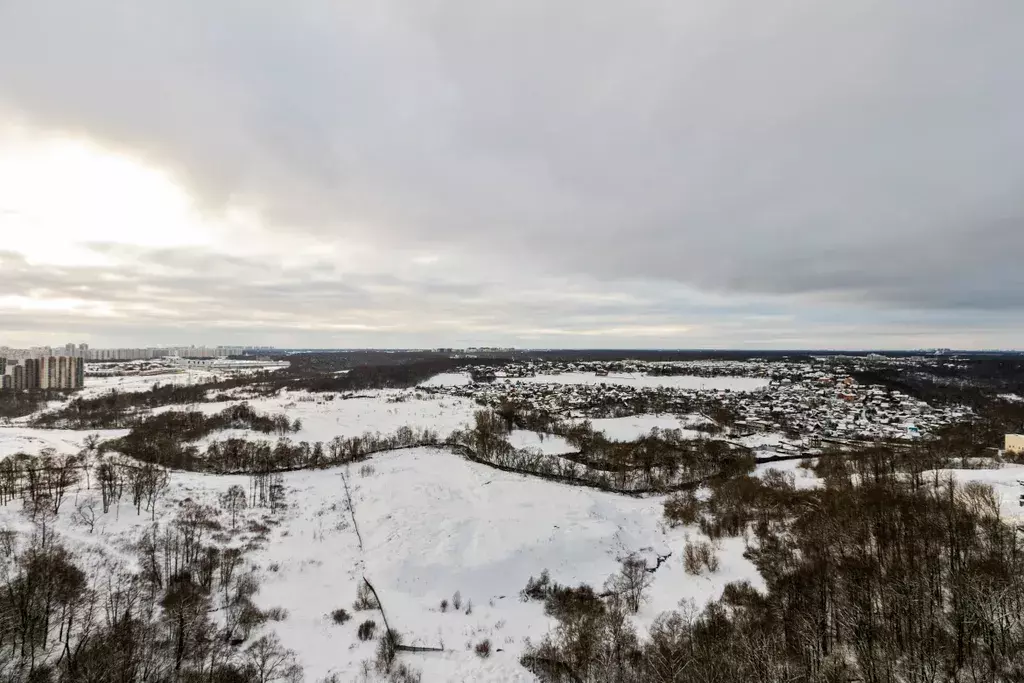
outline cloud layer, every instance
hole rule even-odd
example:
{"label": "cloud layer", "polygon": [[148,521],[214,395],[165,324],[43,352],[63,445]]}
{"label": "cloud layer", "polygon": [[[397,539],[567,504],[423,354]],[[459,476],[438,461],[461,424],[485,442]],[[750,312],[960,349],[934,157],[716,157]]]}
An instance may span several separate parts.
{"label": "cloud layer", "polygon": [[[87,138],[168,171],[197,203],[213,236],[203,245],[164,249],[104,243],[87,246],[102,265],[35,268],[17,251],[1,255],[0,318],[9,335],[72,333],[102,340],[152,344],[184,330],[213,340],[251,335],[302,345],[509,343],[540,346],[874,346],[933,345],[1019,346],[1024,293],[1024,68],[1024,6],[1014,0],[856,3],[695,1],[469,3],[443,0],[253,2],[12,0],[0,6],[0,121]],[[60,317],[45,311],[46,300],[81,301]],[[75,238],[85,245],[101,238],[83,227]],[[0,230],[21,229],[11,217]]]}

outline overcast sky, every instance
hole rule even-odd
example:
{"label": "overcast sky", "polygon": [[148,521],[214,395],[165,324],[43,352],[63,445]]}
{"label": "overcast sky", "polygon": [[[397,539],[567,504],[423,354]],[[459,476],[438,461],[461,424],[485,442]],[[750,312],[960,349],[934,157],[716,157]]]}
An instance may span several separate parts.
{"label": "overcast sky", "polygon": [[0,346],[83,341],[95,346],[238,343],[317,347],[514,345],[523,347],[1024,348],[1024,3],[1019,0],[775,0],[558,0],[215,0],[0,0]]}

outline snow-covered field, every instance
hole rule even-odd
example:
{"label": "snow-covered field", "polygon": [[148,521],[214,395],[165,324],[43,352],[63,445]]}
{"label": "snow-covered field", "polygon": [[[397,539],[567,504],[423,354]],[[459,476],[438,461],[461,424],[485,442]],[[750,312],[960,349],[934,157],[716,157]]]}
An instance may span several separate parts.
{"label": "snow-covered field", "polygon": [[0,459],[18,453],[37,455],[46,448],[51,448],[61,455],[77,454],[82,448],[84,438],[89,434],[96,433],[102,440],[119,438],[127,434],[129,430],[96,430],[89,432],[84,431],[40,429],[19,426],[15,427],[0,427]]}
{"label": "snow-covered field", "polygon": [[733,439],[736,442],[753,449],[762,449],[776,447],[788,442],[786,438],[783,434],[776,432],[760,432]]}
{"label": "snow-covered field", "polygon": [[[266,559],[282,565],[260,595],[264,600],[289,607],[293,616],[277,629],[286,645],[301,652],[309,674],[340,673],[345,681],[354,676],[360,661],[372,656],[372,646],[355,644],[355,624],[338,627],[326,623],[325,612],[337,606],[349,606],[363,572],[378,589],[392,625],[402,630],[408,644],[445,647],[450,653],[409,657],[428,680],[465,681],[533,680],[517,663],[525,638],[540,639],[552,624],[540,604],[520,602],[518,595],[529,577],[547,567],[555,581],[573,584],[585,582],[600,586],[617,569],[617,558],[631,551],[675,553],[657,573],[649,607],[637,617],[642,624],[686,598],[701,603],[718,595],[727,581],[739,578],[758,580],[753,566],[742,557],[742,541],[723,549],[723,567],[711,580],[685,576],[680,549],[687,530],[665,530],[661,521],[661,499],[635,499],[565,486],[496,471],[436,450],[420,449],[373,459],[374,474],[353,477],[356,517],[365,545],[361,553],[353,532],[333,529],[316,514],[339,502],[339,473],[304,473],[288,478],[304,508],[288,525],[290,534],[268,547]],[[472,614],[441,612],[439,604],[457,591],[473,605]],[[486,638],[503,650],[482,661],[466,648]]]}

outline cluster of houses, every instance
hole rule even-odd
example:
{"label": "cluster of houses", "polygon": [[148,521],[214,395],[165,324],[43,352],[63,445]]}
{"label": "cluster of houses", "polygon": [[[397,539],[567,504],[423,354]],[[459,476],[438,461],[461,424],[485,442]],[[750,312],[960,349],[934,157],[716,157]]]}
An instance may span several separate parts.
{"label": "cluster of houses", "polygon": [[[499,368],[487,367],[469,368],[469,375],[475,380],[467,384],[432,387],[431,392],[466,397],[492,406],[508,401],[566,417],[616,417],[644,412],[685,413],[714,406],[725,409],[732,422],[730,432],[741,436],[767,432],[783,433],[793,439],[816,438],[859,439],[912,439],[934,432],[937,428],[969,417],[968,408],[933,406],[899,391],[876,385],[861,385],[848,375],[850,365],[827,358],[802,360],[688,361],[653,363],[643,361],[593,362],[518,362]],[[671,375],[707,378],[763,378],[763,389],[742,391],[731,388],[729,381],[701,383],[700,388],[684,388],[667,381],[664,386],[633,385],[619,381],[624,372],[631,376]],[[593,373],[585,383],[570,383],[556,376],[567,373]]]}
{"label": "cluster of houses", "polygon": [[916,438],[933,432],[938,428],[967,418],[970,414],[966,408],[932,406],[897,390],[891,390],[878,385],[862,385],[847,377],[814,372],[800,378],[775,380],[765,394],[754,397],[724,397],[722,401],[742,416],[735,426],[746,426],[755,431],[782,431],[795,435],[830,438],[881,439]]}

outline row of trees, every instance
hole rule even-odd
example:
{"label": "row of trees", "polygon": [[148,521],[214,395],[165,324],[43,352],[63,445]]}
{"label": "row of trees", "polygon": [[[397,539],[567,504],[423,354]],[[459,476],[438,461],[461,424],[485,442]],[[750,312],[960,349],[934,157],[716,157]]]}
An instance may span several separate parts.
{"label": "row of trees", "polygon": [[[31,518],[43,513],[57,515],[67,499],[68,493],[79,488],[84,481],[87,490],[94,482],[99,489],[103,514],[127,495],[139,515],[145,509],[155,517],[157,502],[165,493],[169,484],[169,475],[166,469],[151,463],[138,463],[114,454],[92,457],[87,449],[76,455],[59,455],[52,449],[45,449],[37,458],[20,453],[0,460],[0,506],[20,499]],[[91,507],[89,511],[79,510],[79,515],[95,516]],[[90,495],[84,502],[90,506],[98,502]]]}
{"label": "row of trees", "polygon": [[34,389],[30,390],[0,390],[0,418],[15,418],[28,415],[44,407],[49,400],[63,400],[70,391],[65,390],[45,389]]}
{"label": "row of trees", "polygon": [[43,413],[34,420],[35,426],[42,427],[84,430],[128,427],[136,421],[139,414],[160,406],[178,404],[191,404],[206,401],[209,387],[205,385],[154,385],[150,390],[142,392],[124,392],[114,389],[92,398],[76,397],[60,409]]}
{"label": "row of trees", "polygon": [[403,427],[390,434],[370,433],[352,437],[336,437],[328,442],[293,441],[283,436],[275,442],[261,439],[254,440],[235,437],[212,441],[202,450],[193,442],[218,430],[232,428],[248,428],[267,433],[287,433],[301,428],[300,420],[290,421],[283,415],[268,416],[256,414],[247,405],[241,404],[209,417],[197,412],[167,412],[147,419],[135,426],[126,437],[103,443],[102,450],[119,452],[141,462],[187,470],[220,473],[263,473],[329,467],[354,461],[374,453],[416,446],[439,445],[442,441],[437,431]]}

